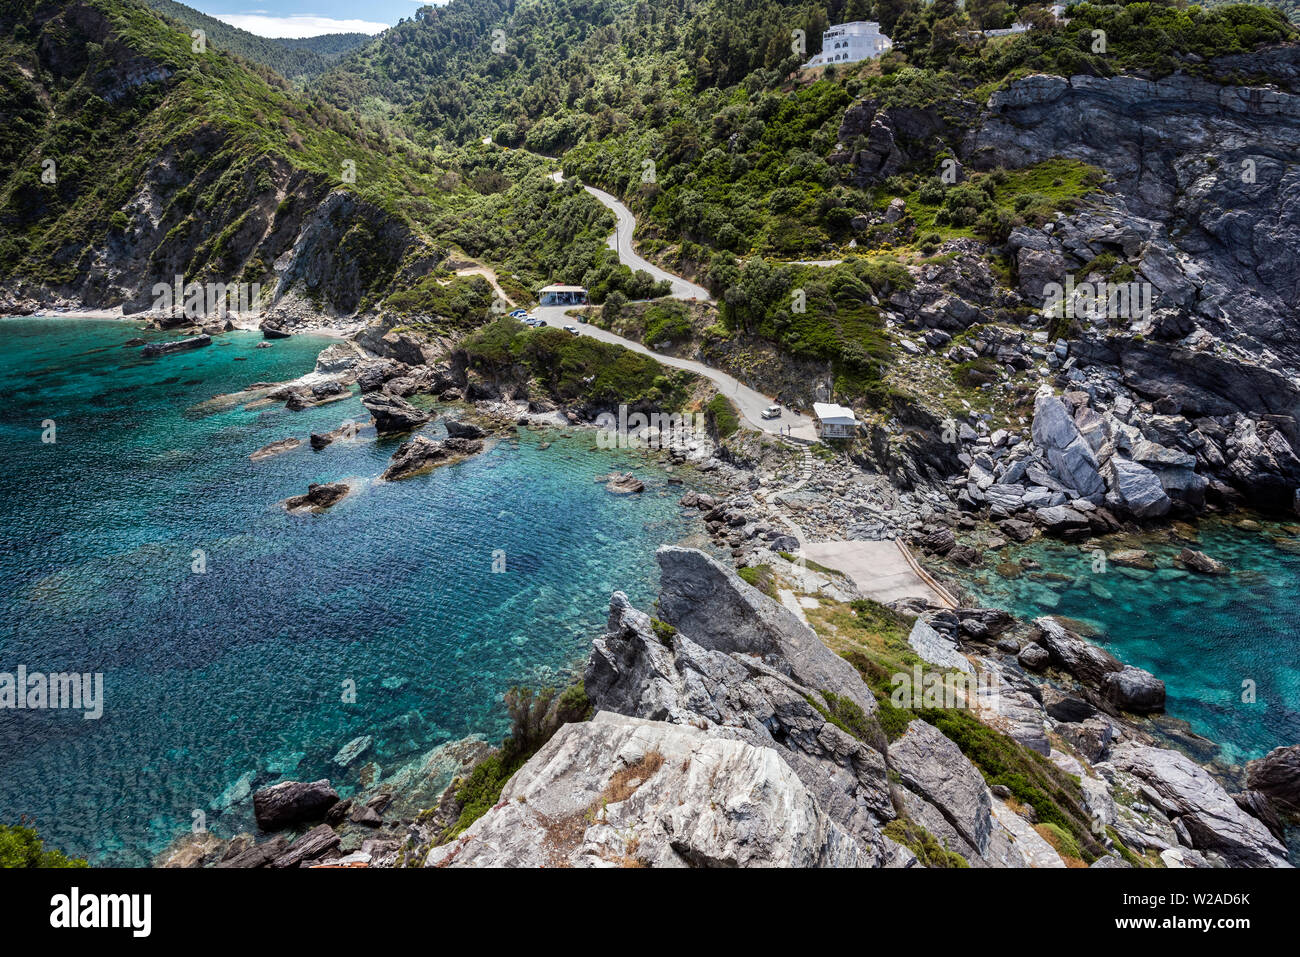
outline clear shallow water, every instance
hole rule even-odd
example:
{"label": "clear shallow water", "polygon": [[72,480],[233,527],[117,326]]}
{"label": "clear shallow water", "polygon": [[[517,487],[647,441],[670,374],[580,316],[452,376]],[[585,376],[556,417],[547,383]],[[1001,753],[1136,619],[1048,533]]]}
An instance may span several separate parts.
{"label": "clear shallow water", "polygon": [[[251,825],[249,802],[220,812],[221,793],[247,774],[256,788],[280,779],[330,777],[346,791],[369,759],[390,771],[442,742],[477,732],[496,740],[507,730],[500,694],[513,683],[541,684],[580,659],[604,623],[609,594],[619,588],[644,605],[655,595],[654,548],[692,533],[662,475],[625,453],[597,450],[591,435],[524,434],[464,463],[399,483],[375,482],[399,441],[370,439],[313,452],[309,446],[253,464],[247,455],[271,441],[330,429],[365,414],[357,397],[296,413],[276,404],[258,409],[204,403],[215,395],[308,373],[326,338],[297,337],[257,350],[258,334],[231,332],[206,349],[148,360],[121,343],[142,333],[136,324],[113,321],[0,319],[0,451],[0,670],[104,672],[104,718],[87,722],[77,712],[0,710],[0,822],[30,817],[52,844],[100,863],[145,864],[203,809],[211,829],[228,835]],[[276,503],[316,482],[345,479],[361,487],[325,515],[289,515]],[[636,467],[648,486],[642,496],[614,497],[592,478],[613,468]],[[375,736],[373,749],[344,774],[330,761],[340,746],[363,733]],[[42,420],[57,424],[57,444],[41,443]],[[194,549],[206,552],[206,574],[191,571]],[[347,680],[356,682],[357,704],[341,702]],[[505,551],[506,573],[491,573],[496,549]]]}
{"label": "clear shallow water", "polygon": [[[1275,747],[1300,743],[1300,603],[1295,600],[1300,578],[1300,545],[1293,526],[1266,523],[1255,532],[1220,521],[1202,522],[1196,547],[1233,569],[1224,577],[1198,575],[1178,569],[1171,561],[1184,545],[1173,541],[1104,541],[1106,551],[1139,545],[1156,557],[1156,571],[1140,571],[1109,564],[1103,574],[1093,573],[1093,542],[1081,547],[1044,539],[986,554],[987,569],[964,577],[983,601],[1027,618],[1051,613],[1082,620],[1098,633],[1091,638],[1124,662],[1147,669],[1166,682],[1168,714],[1188,721],[1193,730],[1221,744],[1221,758],[1229,765],[1258,757]],[[1042,563],[1042,570],[1006,579],[992,568],[992,556],[1010,564],[1027,557]],[[1256,702],[1242,702],[1244,681],[1254,681]]]}

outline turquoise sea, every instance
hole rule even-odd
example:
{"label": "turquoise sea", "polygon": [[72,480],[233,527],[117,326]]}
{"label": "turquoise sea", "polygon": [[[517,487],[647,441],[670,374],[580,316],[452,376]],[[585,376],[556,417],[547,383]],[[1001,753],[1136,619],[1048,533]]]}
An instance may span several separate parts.
{"label": "turquoise sea", "polygon": [[[1088,636],[1122,661],[1148,670],[1166,682],[1168,715],[1188,721],[1192,730],[1220,744],[1219,758],[1228,766],[1258,757],[1275,747],[1300,743],[1300,603],[1295,598],[1300,579],[1300,542],[1295,525],[1264,521],[1243,527],[1224,520],[1202,520],[1190,545],[1228,565],[1232,573],[1222,577],[1194,574],[1176,566],[1173,559],[1186,543],[1170,532],[1139,540],[1100,540],[1079,546],[1044,539],[986,554],[984,570],[962,576],[983,601],[1027,618],[1051,614],[1077,619],[1092,634]],[[1155,556],[1156,570],[1147,571],[1094,562],[1098,545],[1107,552],[1139,545]],[[992,563],[1016,564],[1022,559],[1036,560],[1043,567],[1005,578]]]}
{"label": "turquoise sea", "polygon": [[[261,382],[288,380],[309,371],[327,338],[300,336],[257,350],[258,334],[230,332],[205,349],[149,360],[122,343],[133,336],[166,339],[131,322],[59,318],[0,320],[0,451],[0,670],[103,672],[105,711],[97,722],[73,712],[0,710],[0,822],[32,821],[51,845],[101,864],[144,865],[202,810],[212,831],[228,835],[251,826],[249,801],[222,810],[221,794],[242,778],[259,788],[280,779],[333,778],[346,792],[364,760],[342,775],[330,761],[341,745],[362,734],[375,737],[367,760],[392,769],[441,743],[477,732],[498,740],[507,727],[501,695],[512,683],[558,683],[602,630],[611,591],[623,589],[644,606],[655,593],[654,547],[693,535],[666,475],[626,452],[597,450],[591,434],[522,433],[469,461],[396,484],[376,481],[398,443],[364,430],[359,441],[311,451],[306,436],[366,416],[357,397],[295,413],[277,403],[254,409],[206,400]],[[317,480],[359,484],[359,490],[324,515],[288,515],[277,503]],[[593,481],[597,474],[630,467],[648,484],[644,495],[618,498]],[[254,464],[247,456],[265,444],[291,435],[305,440],[300,449]],[[346,682],[356,682],[356,703],[343,703]],[[55,443],[41,442],[47,419],[55,424]],[[494,553],[504,552],[505,572],[493,572]],[[195,573],[196,550],[203,552],[207,570]]]}

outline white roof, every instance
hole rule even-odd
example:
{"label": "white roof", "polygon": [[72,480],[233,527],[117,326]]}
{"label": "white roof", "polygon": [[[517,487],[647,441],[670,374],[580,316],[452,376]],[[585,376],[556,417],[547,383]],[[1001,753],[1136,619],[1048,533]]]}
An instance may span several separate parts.
{"label": "white roof", "polygon": [[540,292],[586,292],[585,288],[581,286],[558,284],[543,286]]}
{"label": "white roof", "polygon": [[814,415],[823,423],[847,425],[856,425],[856,419],[851,408],[832,403],[813,403]]}

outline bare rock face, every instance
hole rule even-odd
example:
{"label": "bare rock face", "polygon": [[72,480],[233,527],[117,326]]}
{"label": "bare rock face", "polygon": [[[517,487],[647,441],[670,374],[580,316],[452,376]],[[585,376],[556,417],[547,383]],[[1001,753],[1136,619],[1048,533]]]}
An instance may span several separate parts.
{"label": "bare rock face", "polygon": [[1131,775],[1147,785],[1163,804],[1163,809],[1173,820],[1175,829],[1184,843],[1231,867],[1288,867],[1286,850],[1263,823],[1245,812],[1208,772],[1178,752],[1125,742],[1112,750],[1111,763],[1116,769]]}
{"label": "bare rock face", "polygon": [[792,613],[740,579],[736,573],[700,551],[665,545],[655,553],[661,572],[659,603],[660,617],[707,650],[740,653],[762,657],[773,656],[781,670],[803,686],[847,697],[868,716],[876,711],[876,701],[852,665],[826,647],[815,633]]}
{"label": "bare rock face", "polygon": [[431,417],[428,413],[418,409],[399,397],[385,392],[374,392],[363,395],[361,402],[374,418],[376,430],[381,435],[408,432],[429,421]]}
{"label": "bare rock face", "polygon": [[1043,449],[1052,468],[1052,474],[1064,484],[1086,498],[1099,497],[1105,493],[1106,486],[1099,472],[1098,461],[1091,447],[1076,425],[1068,406],[1061,398],[1044,391],[1036,398],[1032,431],[1035,443]]}
{"label": "bare rock face", "polygon": [[283,782],[256,792],[253,796],[254,810],[259,827],[266,831],[278,830],[298,824],[322,820],[329,808],[340,799],[327,778],[313,782]]}
{"label": "bare rock face", "polygon": [[[952,829],[979,856],[988,850],[993,827],[992,816],[992,797],[980,773],[949,738],[924,721],[917,719],[908,724],[907,732],[890,746],[890,764],[898,772],[905,787],[935,810],[947,826],[938,830]],[[924,819],[933,816],[914,812],[913,817]]]}
{"label": "bare rock face", "polygon": [[507,784],[497,805],[455,841],[431,850],[425,866],[604,866],[617,865],[755,867],[855,867],[871,863],[872,856],[823,812],[807,788],[774,750],[713,736],[695,728],[601,712],[590,722],[565,725]]}
{"label": "bare rock face", "polygon": [[683,631],[654,627],[649,616],[631,606],[621,592],[612,598],[607,634],[595,640],[584,678],[584,687],[595,708],[694,728],[776,750],[828,814],[872,856],[882,850],[878,828],[893,817],[884,758],[884,736],[864,719],[859,725],[869,738],[863,741],[838,727],[825,716],[832,705],[818,688],[803,686],[784,674],[775,655],[761,660],[747,653],[706,650]]}

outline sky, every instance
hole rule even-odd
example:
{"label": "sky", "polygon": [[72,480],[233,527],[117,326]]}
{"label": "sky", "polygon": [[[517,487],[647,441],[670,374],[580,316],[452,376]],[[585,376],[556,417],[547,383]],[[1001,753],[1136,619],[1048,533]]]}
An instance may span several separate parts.
{"label": "sky", "polygon": [[265,37],[304,37],[332,33],[358,32],[375,34],[393,25],[401,18],[407,18],[431,0],[177,0],[193,8],[234,26]]}

